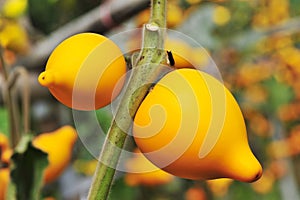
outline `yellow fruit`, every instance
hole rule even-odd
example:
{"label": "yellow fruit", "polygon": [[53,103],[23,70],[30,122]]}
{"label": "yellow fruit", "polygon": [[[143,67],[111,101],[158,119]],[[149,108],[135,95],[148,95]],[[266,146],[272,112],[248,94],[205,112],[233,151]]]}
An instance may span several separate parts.
{"label": "yellow fruit", "polygon": [[17,18],[21,16],[21,15],[25,13],[27,6],[27,0],[6,0],[5,4],[3,6],[1,11],[2,13],[5,17],[13,18]]}
{"label": "yellow fruit", "polygon": [[98,109],[107,105],[118,95],[123,85],[124,80],[123,76],[126,72],[126,65],[125,60],[119,47],[110,40],[102,35],[91,33],[82,33],[70,37],[65,40],[56,47],[50,56],[47,63],[45,71],[41,73],[38,79],[41,85],[48,87],[50,91],[60,102],[69,107],[80,110],[91,110]]}
{"label": "yellow fruit", "polygon": [[29,48],[29,41],[28,36],[26,31],[18,22],[11,20],[5,20],[0,18],[0,45],[1,45],[5,48],[13,51],[19,53],[26,53],[26,52]]}
{"label": "yellow fruit", "polygon": [[9,148],[9,149],[4,150],[2,153],[1,157],[1,161],[8,164],[10,163],[10,159],[13,153],[13,150]]}
{"label": "yellow fruit", "polygon": [[231,17],[231,14],[227,7],[221,6],[216,6],[213,14],[213,19],[214,23],[221,26],[227,24],[229,21]]}
{"label": "yellow fruit", "polygon": [[83,160],[77,159],[74,163],[74,165],[73,166],[76,172],[81,173],[87,176],[92,176],[94,174],[98,161],[96,160]]}
{"label": "yellow fruit", "polygon": [[139,153],[140,154],[135,154],[135,156],[127,160],[126,164],[125,165],[126,169],[129,171],[125,176],[125,181],[128,185],[133,186],[141,185],[148,186],[154,186],[166,184],[170,182],[174,179],[174,176],[160,169],[155,166],[141,154],[139,150],[136,150],[135,153]]}
{"label": "yellow fruit", "polygon": [[199,48],[193,48],[192,51],[191,60],[194,67],[194,68],[199,69],[203,68],[204,67],[209,65],[210,59],[209,55],[204,48],[203,48],[197,47]]}
{"label": "yellow fruit", "polygon": [[[10,177],[9,176],[9,168],[6,166],[1,165],[3,164],[9,164],[12,151],[9,146],[9,141],[5,134],[0,133],[0,200],[5,200],[6,192]],[[2,167],[4,168],[1,168]]]}
{"label": "yellow fruit", "polygon": [[248,143],[245,124],[240,108],[231,93],[217,80],[208,74],[192,69],[179,69],[169,73],[160,80],[149,93],[140,106],[134,119],[133,131],[133,135],[137,145],[147,158],[151,161],[158,167],[174,175],[185,178],[192,179],[201,179],[230,178],[242,181],[249,182],[257,180],[262,175],[262,169],[260,164],[252,153]]}
{"label": "yellow fruit", "polygon": [[9,164],[10,162],[10,158],[13,152],[9,145],[9,141],[5,134],[0,133],[0,164],[1,162],[4,163]]}
{"label": "yellow fruit", "polygon": [[[177,3],[173,2],[169,2],[167,5],[167,14],[166,18],[167,27],[170,28],[174,27],[178,25],[182,22],[184,18],[184,14],[182,9]],[[136,18],[136,24],[139,28],[140,27],[145,24],[148,23],[150,16],[150,9],[146,9],[138,14]]]}
{"label": "yellow fruit", "polygon": [[136,20],[135,22],[138,27],[142,26],[148,22],[150,15],[150,11],[151,10],[148,9],[144,10],[138,14],[135,20]]}
{"label": "yellow fruit", "polygon": [[178,68],[192,68],[193,65],[192,65],[190,61],[191,61],[192,49],[188,44],[181,40],[175,39],[167,39],[165,42],[165,48],[167,51],[171,51],[175,62],[175,67]]}
{"label": "yellow fruit", "polygon": [[172,28],[170,27],[174,27],[178,25],[182,22],[184,17],[183,15],[183,11],[180,6],[173,2],[169,2],[167,5],[167,27]]}
{"label": "yellow fruit", "polygon": [[207,182],[208,186],[213,193],[215,195],[219,197],[226,195],[226,194],[228,191],[229,186],[230,186],[233,181],[232,179],[222,178],[223,179],[208,180]]}
{"label": "yellow fruit", "polygon": [[52,197],[46,197],[42,200],[56,200],[56,198]]}
{"label": "yellow fruit", "polygon": [[34,138],[32,142],[35,147],[47,153],[48,157],[49,164],[46,168],[44,172],[44,182],[47,183],[51,182],[61,175],[61,174],[68,165],[71,159],[72,154],[73,146],[77,139],[77,135],[76,131],[73,127],[69,126],[64,126],[52,132],[46,133],[41,134]]}
{"label": "yellow fruit", "polygon": [[2,133],[0,133],[0,146],[1,152],[5,152],[3,151],[9,148],[9,141],[7,137]]}
{"label": "yellow fruit", "polygon": [[1,169],[0,170],[0,200],[5,200],[6,194],[7,189],[8,185],[10,179],[9,174],[10,173],[9,168],[3,168]]}
{"label": "yellow fruit", "polygon": [[185,196],[185,200],[207,200],[207,196],[203,188],[199,187],[193,187],[191,188],[190,188],[186,191]]}

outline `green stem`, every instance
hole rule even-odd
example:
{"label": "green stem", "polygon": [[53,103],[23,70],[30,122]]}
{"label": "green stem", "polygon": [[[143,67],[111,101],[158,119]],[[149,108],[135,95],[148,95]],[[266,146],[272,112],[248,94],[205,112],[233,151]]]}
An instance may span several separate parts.
{"label": "green stem", "polygon": [[18,108],[17,110],[17,105],[14,98],[13,97],[13,93],[11,87],[9,87],[7,83],[8,83],[10,76],[9,70],[4,60],[3,53],[3,49],[0,45],[0,60],[3,70],[4,77],[5,81],[4,95],[4,100],[6,104],[8,110],[9,126],[10,130],[11,142],[12,147],[15,147],[17,144],[19,140],[20,135],[19,134],[19,119],[17,114]]}
{"label": "green stem", "polygon": [[164,39],[164,35],[163,31],[166,24],[165,10],[166,8],[167,0],[152,0],[152,8],[151,17],[148,24],[144,28],[144,38],[143,46],[136,64],[134,64],[132,73],[125,93],[120,102],[118,109],[111,126],[101,152],[88,197],[89,200],[103,200],[107,199],[112,183],[118,161],[127,136],[127,133],[131,127],[134,116],[139,106],[147,94],[152,84],[160,77],[163,72],[163,70],[160,64],[165,61],[165,53],[163,49]]}

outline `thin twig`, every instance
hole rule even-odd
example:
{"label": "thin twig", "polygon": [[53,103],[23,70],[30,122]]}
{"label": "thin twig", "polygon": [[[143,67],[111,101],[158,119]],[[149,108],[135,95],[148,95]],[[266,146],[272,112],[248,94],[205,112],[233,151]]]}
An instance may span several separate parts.
{"label": "thin twig", "polygon": [[30,84],[29,75],[27,71],[24,67],[20,66],[17,66],[10,75],[8,81],[7,80],[8,90],[12,90],[15,85],[16,85],[17,81],[21,76],[23,79],[22,87],[20,88],[18,88],[18,93],[21,89],[22,97],[22,106],[23,124],[23,128],[22,132],[25,133],[29,133],[30,129]]}
{"label": "thin twig", "polygon": [[13,148],[14,147],[16,146],[20,138],[19,123],[18,111],[16,99],[13,94],[12,88],[9,87],[8,84],[10,73],[8,67],[5,62],[3,55],[3,49],[0,45],[0,61],[2,66],[5,82],[5,86],[3,89],[4,102],[6,103],[7,108],[8,112],[9,124],[11,140],[11,144]]}
{"label": "thin twig", "polygon": [[22,69],[21,67],[22,73],[22,75],[25,80],[25,82],[23,86],[23,91],[22,89],[23,95],[22,99],[23,101],[23,130],[25,134],[29,133],[30,129],[31,118],[30,115],[30,92],[31,94],[30,85],[29,75],[26,69],[23,67]]}
{"label": "thin twig", "polygon": [[2,46],[0,44],[0,63],[2,67],[5,80],[8,80],[9,72],[9,71],[4,59],[4,50]]}

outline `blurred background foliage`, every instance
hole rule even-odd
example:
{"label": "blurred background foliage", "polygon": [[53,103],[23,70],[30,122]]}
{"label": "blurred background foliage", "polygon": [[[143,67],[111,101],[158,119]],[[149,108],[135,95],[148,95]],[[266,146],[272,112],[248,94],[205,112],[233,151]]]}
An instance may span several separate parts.
{"label": "blurred background foliage", "polygon": [[[263,165],[264,173],[261,179],[251,184],[224,179],[209,181],[191,181],[169,176],[163,173],[143,174],[118,173],[109,199],[152,199],[183,199],[187,200],[256,199],[268,200],[299,199],[300,179],[300,27],[300,0],[169,0],[168,20],[168,27],[187,34],[201,44],[218,66],[225,85],[230,89],[240,104],[247,126],[250,144],[255,154]],[[7,64],[12,67],[22,58],[26,57],[40,40],[45,39],[54,31],[104,2],[99,0],[1,0],[0,5],[0,43],[4,49],[4,58]],[[89,151],[84,148],[83,142],[78,141],[74,150],[73,160],[61,178],[45,187],[43,193],[45,197],[50,195],[52,199],[78,199],[85,196],[94,170],[96,165],[96,161]],[[53,130],[65,124],[73,124],[71,110],[61,105],[52,98],[47,91],[36,85],[36,74],[43,70],[44,62],[37,66],[24,66],[30,72],[33,86],[31,106],[32,131],[37,133]],[[145,10],[140,12],[120,25],[106,33],[108,35],[125,30],[131,27],[139,27],[148,20],[149,10]],[[104,132],[108,130],[112,116],[109,107],[96,111],[97,118]],[[0,100],[0,131],[7,135],[8,131],[7,112],[2,100]],[[128,160],[128,167],[137,167],[150,164],[145,161],[137,160],[132,158]],[[76,128],[89,132],[91,128],[88,120],[83,124],[76,124]],[[178,46],[181,53],[188,51],[186,47]],[[134,145],[129,142],[129,149],[133,151]],[[4,80],[0,75],[0,87]],[[122,4],[122,0],[115,0],[118,4]],[[206,59],[201,57],[200,62]]]}
{"label": "blurred background foliage", "polygon": [[56,0],[46,0],[42,3],[38,0],[28,0],[28,15],[33,26],[37,27],[42,33],[48,34],[58,28],[62,25],[74,18],[101,4],[101,0],[66,0],[62,1]]}

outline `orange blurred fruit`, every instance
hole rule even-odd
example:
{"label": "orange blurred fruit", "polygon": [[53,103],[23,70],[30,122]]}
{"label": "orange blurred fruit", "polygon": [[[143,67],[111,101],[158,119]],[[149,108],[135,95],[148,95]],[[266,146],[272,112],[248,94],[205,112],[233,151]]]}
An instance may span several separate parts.
{"label": "orange blurred fruit", "polygon": [[8,167],[6,168],[4,168],[0,169],[0,200],[4,200],[7,198],[5,198],[6,196],[8,185],[10,178],[10,171]]}
{"label": "orange blurred fruit", "polygon": [[43,133],[34,138],[32,142],[35,147],[47,153],[48,157],[49,164],[46,168],[44,172],[44,177],[43,177],[45,184],[53,181],[59,177],[68,165],[70,161],[72,156],[73,146],[77,139],[77,135],[76,131],[73,127],[69,126],[64,126],[54,131],[47,133]]}
{"label": "orange blurred fruit", "polygon": [[2,133],[0,133],[0,200],[4,200],[7,198],[5,198],[10,178],[10,172],[8,164],[10,163],[10,158],[12,154],[12,151],[9,146],[9,141],[7,137]]}
{"label": "orange blurred fruit", "polygon": [[191,188],[190,188],[186,191],[185,196],[185,200],[205,200],[207,199],[205,191],[204,192],[203,188],[197,187],[193,187]]}

